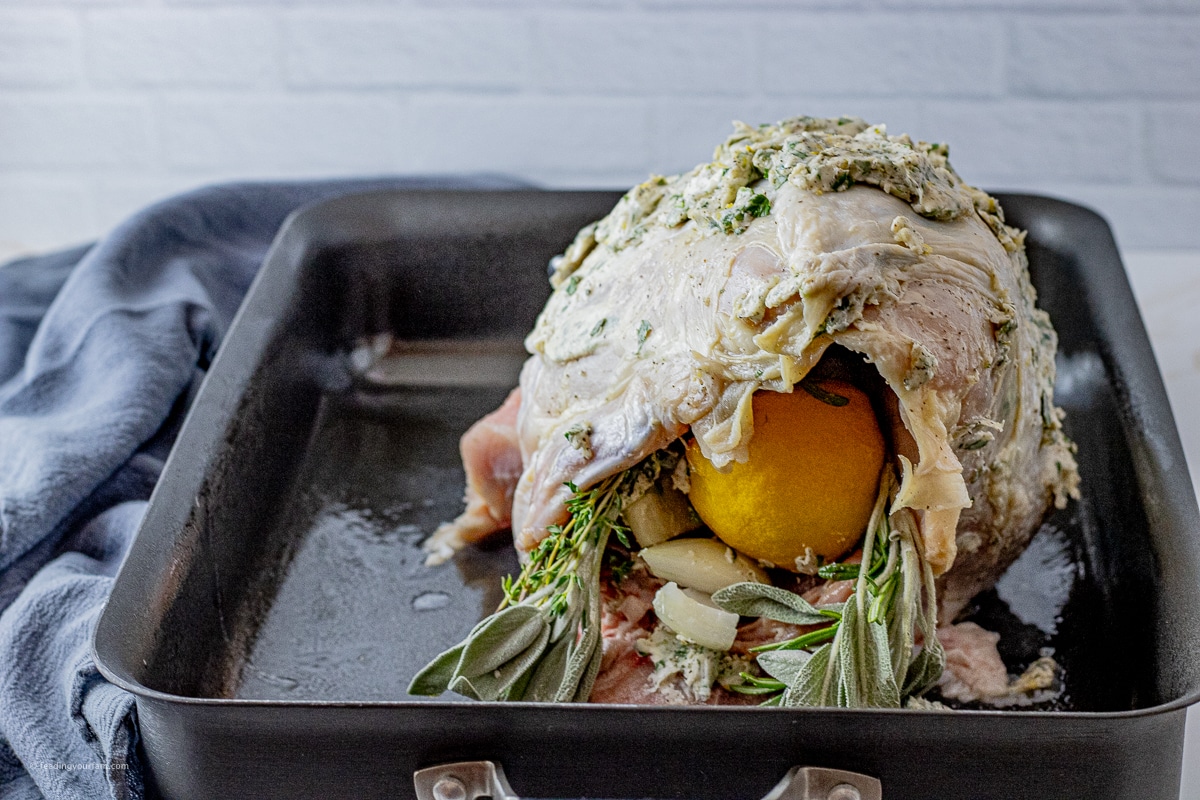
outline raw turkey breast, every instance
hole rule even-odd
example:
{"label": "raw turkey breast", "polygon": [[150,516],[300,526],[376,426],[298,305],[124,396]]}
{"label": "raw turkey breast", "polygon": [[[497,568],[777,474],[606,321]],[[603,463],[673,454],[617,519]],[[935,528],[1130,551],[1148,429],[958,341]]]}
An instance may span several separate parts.
{"label": "raw turkey breast", "polygon": [[[477,512],[482,497],[496,525],[510,521],[518,549],[526,552],[566,516],[567,481],[584,488],[633,465],[691,430],[705,456],[717,466],[745,460],[753,429],[750,398],[758,390],[790,392],[833,344],[860,355],[876,369],[893,396],[882,399],[903,478],[894,508],[915,510],[926,556],[938,574],[941,603],[948,621],[973,595],[991,584],[1024,547],[1051,502],[1061,507],[1079,483],[1072,451],[1053,400],[1055,333],[1046,314],[1036,307],[1021,232],[1006,225],[996,200],[961,181],[949,165],[946,148],[891,135],[860,120],[800,118],[756,128],[741,125],[710,162],[679,176],[653,178],[629,191],[608,216],[583,230],[554,267],[554,293],[525,342],[531,355],[522,370],[515,433],[522,471],[487,489],[486,465],[465,460]],[[511,514],[493,506],[511,491]],[[464,516],[434,537],[453,537]]]}

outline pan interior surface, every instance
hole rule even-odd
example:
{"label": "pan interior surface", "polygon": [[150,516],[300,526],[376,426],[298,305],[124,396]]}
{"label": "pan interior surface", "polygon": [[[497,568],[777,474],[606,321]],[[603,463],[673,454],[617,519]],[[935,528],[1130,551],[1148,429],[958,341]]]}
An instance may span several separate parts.
{"label": "pan interior surface", "polygon": [[[264,344],[177,548],[182,567],[162,606],[156,634],[136,679],[153,690],[186,697],[284,702],[421,701],[404,693],[410,678],[436,654],[453,645],[499,602],[499,580],[518,564],[504,534],[437,567],[426,567],[419,542],[461,510],[464,479],[457,441],[470,424],[498,406],[515,384],[522,356],[521,339],[546,298],[545,263],[607,199],[545,223],[503,232],[429,234],[309,248],[297,259],[294,294]],[[1149,707],[1178,698],[1188,686],[1163,687],[1161,647],[1151,620],[1158,612],[1157,563],[1127,432],[1112,421],[1129,417],[1121,383],[1102,344],[1108,335],[1079,307],[1077,281],[1085,263],[1030,236],[1033,279],[1061,337],[1057,399],[1067,412],[1067,433],[1078,443],[1084,498],[1047,518],[1026,553],[968,609],[968,618],[1001,635],[1000,653],[1014,675],[1045,653],[1065,667],[1065,691],[1031,710],[1122,711]]]}
{"label": "pan interior surface", "polygon": [[[278,542],[274,566],[246,602],[260,610],[238,616],[249,629],[243,653],[230,652],[219,692],[223,696],[272,701],[357,701],[420,700],[404,693],[410,678],[433,656],[456,643],[500,602],[500,578],[518,567],[507,535],[465,549],[449,563],[426,568],[420,541],[461,510],[464,477],[457,449],[458,438],[473,421],[499,406],[515,379],[496,386],[391,386],[322,396],[310,439],[271,540]],[[1011,673],[1018,674],[1041,655],[1053,655],[1065,669],[1066,691],[1025,708],[1041,710],[1124,710],[1136,706],[1139,660],[1105,648],[1105,631],[1120,625],[1123,613],[1096,579],[1104,565],[1088,563],[1089,552],[1104,546],[1105,532],[1087,500],[1048,517],[1029,548],[992,589],[975,599],[966,618],[1001,634],[1000,651]],[[1085,407],[1072,409],[1073,426],[1090,432],[1108,410],[1102,406],[1091,414]],[[458,353],[462,376],[485,372],[484,359],[464,350]],[[380,370],[390,376],[413,370],[395,363]]]}
{"label": "pan interior surface", "polygon": [[460,511],[464,479],[456,448],[448,448],[474,420],[501,403],[509,387],[393,389],[384,397],[324,397],[314,435],[280,525],[285,544],[278,581],[233,686],[233,697],[272,700],[404,700],[407,683],[420,667],[493,609],[500,600],[499,576],[517,567],[514,551],[502,540],[469,549],[451,563],[426,568],[420,543],[431,530]]}

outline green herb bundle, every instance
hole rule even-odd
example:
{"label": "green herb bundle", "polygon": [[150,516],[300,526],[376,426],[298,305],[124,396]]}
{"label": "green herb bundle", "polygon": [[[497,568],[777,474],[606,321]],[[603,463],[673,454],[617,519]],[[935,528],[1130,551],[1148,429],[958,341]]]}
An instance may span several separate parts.
{"label": "green herb bundle", "polygon": [[[895,481],[886,469],[864,540],[860,565],[829,564],[818,573],[828,579],[856,579],[855,591],[845,603],[818,610],[793,592],[756,583],[738,583],[716,592],[712,600],[726,611],[799,625],[823,626],[792,639],[755,648],[757,663],[767,677],[743,673],[744,684],[731,687],[736,691],[767,697],[764,704],[788,706],[832,706],[854,708],[899,708],[907,697],[920,694],[937,681],[944,667],[944,654],[936,635],[936,595],[932,569],[924,558],[911,510],[903,509],[887,514],[886,509],[895,492]],[[919,650],[915,642],[918,632],[923,639]]]}
{"label": "green herb bundle", "polygon": [[449,690],[477,700],[517,700],[548,702],[586,701],[601,664],[602,650],[600,640],[601,603],[600,576],[603,555],[611,534],[629,546],[628,531],[617,522],[622,508],[645,492],[663,474],[673,470],[681,457],[672,449],[657,452],[636,466],[608,478],[586,491],[567,483],[573,495],[566,501],[568,522],[548,529],[546,537],[534,548],[518,577],[503,580],[504,598],[498,610],[475,626],[464,641],[440,654],[415,676],[408,688],[409,694],[435,696]]}

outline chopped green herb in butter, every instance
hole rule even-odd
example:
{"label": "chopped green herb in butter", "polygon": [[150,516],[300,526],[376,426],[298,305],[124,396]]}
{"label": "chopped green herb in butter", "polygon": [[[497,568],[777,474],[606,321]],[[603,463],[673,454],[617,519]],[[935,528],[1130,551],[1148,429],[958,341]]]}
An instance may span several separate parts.
{"label": "chopped green herb in butter", "polygon": [[[875,186],[907,202],[922,216],[943,221],[978,212],[1010,253],[1021,249],[1024,233],[1006,225],[999,204],[987,194],[964,183],[950,166],[946,144],[913,141],[908,135],[889,136],[883,126],[871,126],[859,118],[827,119],[801,116],[755,128],[736,122],[734,134],[715,150],[714,160],[680,175],[665,177],[656,175],[627,192],[608,216],[584,229],[556,264],[552,284],[561,287],[592,250],[603,245],[615,252],[635,242],[654,227],[673,228],[693,220],[700,228],[726,234],[741,234],[752,219],[769,215],[775,192],[787,182],[815,193],[840,192],[860,183]],[[916,249],[923,246],[920,236],[897,232],[898,241]],[[908,225],[902,230],[916,232]]]}

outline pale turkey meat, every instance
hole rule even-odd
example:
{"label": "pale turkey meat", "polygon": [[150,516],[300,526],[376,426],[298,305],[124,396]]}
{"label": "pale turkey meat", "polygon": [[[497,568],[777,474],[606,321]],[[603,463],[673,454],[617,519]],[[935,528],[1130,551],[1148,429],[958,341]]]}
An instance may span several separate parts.
{"label": "pale turkey meat", "polygon": [[[664,465],[658,483],[686,493],[701,459],[718,474],[753,461],[757,396],[815,391],[805,380],[821,373],[823,356],[867,365],[873,380],[864,385],[886,443],[885,472],[896,476],[871,519],[887,528],[874,557],[898,559],[900,531],[911,530],[916,565],[934,575],[942,624],[993,583],[1023,549],[1048,509],[1077,494],[1076,462],[1053,397],[1056,336],[1029,280],[1023,233],[1006,225],[996,200],[963,182],[950,167],[946,147],[909,140],[855,119],[797,118],[759,127],[739,126],[709,162],[679,176],[653,178],[629,191],[607,217],[584,229],[554,265],[553,294],[525,342],[530,356],[521,373],[519,393],[464,438],[468,512],[432,537],[427,547],[441,559],[464,542],[510,526],[519,552],[527,554],[572,520],[571,498],[672,448],[687,455]],[[636,659],[639,625],[649,642],[654,614],[646,604],[606,590],[605,641],[612,642],[598,687],[620,684],[609,667]],[[795,592],[814,594],[815,571],[826,562],[857,563],[844,552],[815,556],[807,546],[792,564],[757,558],[771,574],[796,573]],[[851,570],[817,606],[841,609],[853,602]],[[685,538],[706,522],[721,542],[720,525],[694,518]],[[647,491],[644,479],[623,500],[627,506]],[[923,637],[910,631],[907,653],[921,650]],[[621,539],[632,558],[646,544]],[[907,662],[895,657],[899,686]],[[636,612],[614,619],[622,602]]]}

